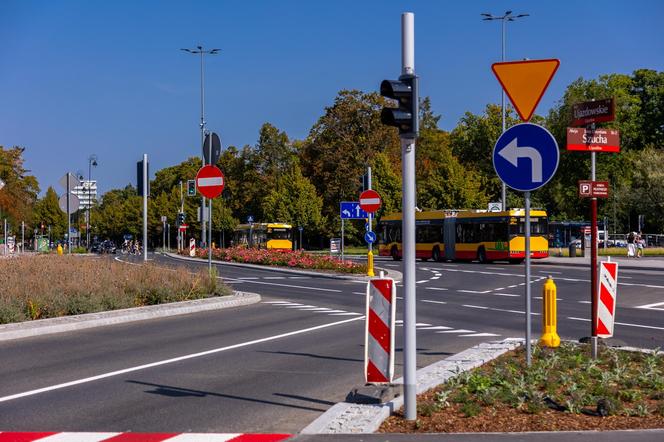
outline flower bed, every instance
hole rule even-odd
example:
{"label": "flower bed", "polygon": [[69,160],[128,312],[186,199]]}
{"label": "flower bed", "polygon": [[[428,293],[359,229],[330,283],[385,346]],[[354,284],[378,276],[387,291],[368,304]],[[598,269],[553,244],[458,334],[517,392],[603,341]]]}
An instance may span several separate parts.
{"label": "flower bed", "polygon": [[[350,261],[343,261],[337,258],[329,256],[311,254],[303,251],[256,249],[241,247],[231,247],[233,248],[215,249],[211,250],[213,259],[223,261],[255,264],[307,269],[324,270],[343,273],[356,273],[354,274],[366,273],[367,269],[366,265],[357,263]],[[208,254],[208,249],[196,248],[196,256],[200,258],[207,258]],[[186,250],[183,254],[189,254]]]}

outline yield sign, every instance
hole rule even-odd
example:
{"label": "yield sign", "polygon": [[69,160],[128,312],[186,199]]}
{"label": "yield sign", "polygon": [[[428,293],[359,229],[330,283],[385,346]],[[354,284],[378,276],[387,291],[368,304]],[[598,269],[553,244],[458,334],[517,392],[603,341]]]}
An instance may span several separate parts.
{"label": "yield sign", "polygon": [[492,70],[514,106],[521,120],[525,122],[529,121],[560,64],[559,59],[545,59],[543,60],[534,60],[494,63],[492,66]]}
{"label": "yield sign", "polygon": [[199,170],[196,176],[196,185],[199,192],[204,196],[211,199],[218,197],[222,192],[224,188],[224,178],[223,174],[219,168],[213,165],[206,165]]}
{"label": "yield sign", "polygon": [[379,195],[376,191],[370,189],[361,193],[359,200],[360,208],[369,213],[373,213],[377,211],[381,205],[381,199]]}

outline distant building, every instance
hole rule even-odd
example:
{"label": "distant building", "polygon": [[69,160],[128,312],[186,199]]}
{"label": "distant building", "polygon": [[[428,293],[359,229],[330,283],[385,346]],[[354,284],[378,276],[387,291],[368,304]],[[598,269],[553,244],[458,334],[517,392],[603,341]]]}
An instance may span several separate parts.
{"label": "distant building", "polygon": [[84,210],[87,209],[93,205],[97,197],[97,184],[96,180],[81,180],[79,185],[77,185],[73,188],[72,193],[78,197],[79,201],[79,207]]}

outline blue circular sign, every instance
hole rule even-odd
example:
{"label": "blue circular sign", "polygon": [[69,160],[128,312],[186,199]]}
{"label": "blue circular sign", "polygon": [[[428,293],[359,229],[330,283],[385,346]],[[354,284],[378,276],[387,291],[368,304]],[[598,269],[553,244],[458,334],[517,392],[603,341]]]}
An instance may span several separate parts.
{"label": "blue circular sign", "polygon": [[367,243],[370,244],[374,243],[376,240],[376,236],[375,232],[371,231],[369,231],[365,233],[364,238]]}
{"label": "blue circular sign", "polygon": [[538,189],[547,183],[554,175],[557,169],[559,161],[559,149],[556,141],[550,132],[541,126],[530,123],[521,123],[510,128],[502,134],[494,146],[493,155],[493,165],[498,176],[507,186],[518,191],[530,191]]}

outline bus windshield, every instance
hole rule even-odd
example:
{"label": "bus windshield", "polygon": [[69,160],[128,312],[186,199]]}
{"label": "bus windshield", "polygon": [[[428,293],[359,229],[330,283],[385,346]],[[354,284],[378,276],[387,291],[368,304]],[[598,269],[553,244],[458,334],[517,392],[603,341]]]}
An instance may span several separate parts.
{"label": "bus windshield", "polygon": [[284,228],[268,228],[267,233],[268,239],[281,239],[286,240],[290,239],[290,229]]}
{"label": "bus windshield", "polygon": [[[536,235],[548,235],[548,219],[545,217],[531,217],[531,234]],[[511,217],[510,222],[509,231],[511,236],[521,235],[525,235],[525,217]]]}

